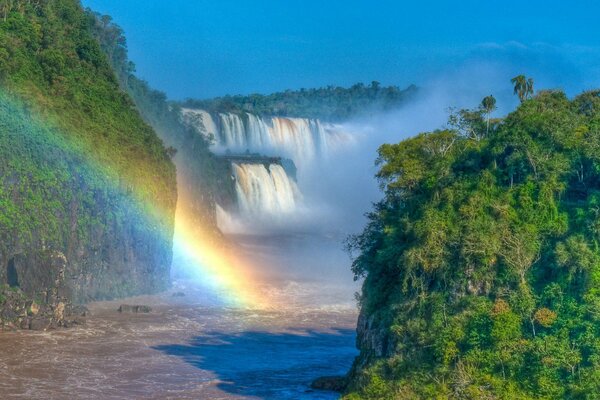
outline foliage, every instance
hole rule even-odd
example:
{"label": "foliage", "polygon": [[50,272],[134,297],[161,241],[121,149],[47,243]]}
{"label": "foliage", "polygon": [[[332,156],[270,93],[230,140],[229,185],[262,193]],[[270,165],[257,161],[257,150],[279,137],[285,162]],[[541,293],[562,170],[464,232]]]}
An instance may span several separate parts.
{"label": "foliage", "polygon": [[[47,124],[54,126],[92,162],[104,167],[106,174],[139,193],[142,199],[150,199],[164,209],[172,208],[175,200],[174,185],[174,168],[162,143],[153,131],[132,108],[131,99],[120,90],[112,68],[91,33],[93,21],[85,14],[77,0],[35,1],[14,1],[2,0],[0,9],[5,11],[5,19],[0,21],[0,73],[2,88],[12,96],[26,102],[33,112],[43,117]],[[9,55],[2,59],[2,54]]]}
{"label": "foliage", "polygon": [[534,92],[534,84],[532,78],[527,78],[523,75],[519,75],[511,79],[514,86],[514,94],[518,95],[520,101],[522,102],[527,99],[530,99]]}
{"label": "foliage", "polygon": [[280,116],[310,118],[317,118],[332,122],[339,121],[373,112],[390,110],[399,107],[416,95],[418,89],[413,85],[403,90],[396,86],[382,87],[379,82],[374,81],[369,85],[358,83],[348,88],[331,86],[315,89],[301,89],[296,91],[288,90],[268,95],[253,94],[246,96],[239,95],[222,97],[206,100],[197,100],[189,99],[182,103],[183,107],[203,109],[213,113],[217,112],[250,113],[263,116]]}
{"label": "foliage", "polygon": [[162,142],[134,108],[130,97],[120,90],[115,74],[92,34],[93,21],[84,13],[78,0],[32,0],[24,1],[0,0],[0,267],[14,254],[51,248],[76,253],[91,245],[90,236],[105,231],[108,225],[118,227],[133,222],[132,218],[141,218],[138,227],[157,234],[166,246],[171,242],[176,194],[175,169]]}
{"label": "foliage", "polygon": [[[359,335],[361,353],[352,372],[352,384],[348,398],[556,399],[599,399],[600,355],[600,212],[600,91],[586,92],[571,101],[560,91],[541,91],[532,99],[523,98],[522,105],[503,119],[492,122],[488,132],[484,118],[491,106],[454,113],[452,129],[425,133],[397,144],[387,144],[379,147],[379,178],[386,197],[374,207],[363,233],[349,240],[349,247],[356,255],[352,266],[356,276],[365,278],[360,299],[363,317],[372,322]],[[384,350],[374,348],[375,336],[386,344]]]}
{"label": "foliage", "polygon": [[209,149],[209,142],[194,129],[183,123],[179,106],[168,101],[166,94],[151,88],[148,83],[135,76],[135,65],[128,59],[127,44],[123,29],[115,24],[110,16],[102,15],[87,9],[87,15],[93,22],[92,31],[115,71],[120,85],[132,98],[136,107],[146,122],[153,128],[168,147],[167,152],[177,164],[178,182],[180,189],[180,195],[190,195],[190,201],[185,200],[179,203],[189,205],[195,209],[189,214],[198,218],[198,226],[202,225],[211,230],[215,230],[213,195],[217,190],[218,176],[216,159]]}

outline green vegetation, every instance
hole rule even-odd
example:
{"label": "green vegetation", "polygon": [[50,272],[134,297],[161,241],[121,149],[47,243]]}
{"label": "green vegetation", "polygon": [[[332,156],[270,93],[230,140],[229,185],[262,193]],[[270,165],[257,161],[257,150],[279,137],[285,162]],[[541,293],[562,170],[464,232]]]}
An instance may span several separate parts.
{"label": "green vegetation", "polygon": [[[168,265],[170,256],[176,198],[175,169],[169,153],[150,126],[141,118],[129,96],[121,90],[114,72],[93,35],[95,20],[84,12],[78,0],[40,0],[22,1],[0,0],[0,279],[5,279],[4,270],[10,257],[24,253],[32,263],[39,259],[36,255],[52,249],[65,254],[71,263],[73,276],[86,280],[84,274],[94,275],[93,268],[99,268],[102,275],[94,276],[93,284],[106,287],[106,298],[118,293],[109,280],[126,280],[124,275],[136,260],[145,265],[144,271],[158,270],[152,280],[168,279]],[[115,261],[119,250],[132,258],[120,271],[122,257]],[[102,270],[103,263],[111,257],[110,270]],[[143,277],[139,274],[138,288],[144,288]],[[132,241],[138,245],[137,249],[126,248]],[[121,291],[120,296],[133,292]],[[30,265],[42,269],[45,265]],[[94,294],[78,293],[82,297]]]}
{"label": "green vegetation", "polygon": [[520,101],[522,102],[527,99],[530,99],[534,92],[533,78],[527,78],[523,75],[519,75],[511,79],[511,81],[514,85],[514,94],[518,95]]}
{"label": "green vegetation", "polygon": [[228,112],[239,113],[246,112],[263,116],[281,116],[311,118],[317,118],[327,121],[334,122],[339,121],[373,112],[390,110],[399,107],[416,95],[417,88],[412,85],[403,90],[395,86],[385,87],[374,81],[368,86],[361,83],[356,84],[349,88],[329,86],[324,88],[312,89],[289,90],[268,95],[253,94],[248,96],[228,96],[207,100],[187,100],[182,105],[189,108],[202,109],[212,112]]}
{"label": "green vegetation", "polygon": [[91,33],[94,20],[84,13],[78,1],[74,0],[39,1],[14,1],[2,0],[0,8],[4,10],[5,19],[0,19],[0,72],[1,86],[9,93],[26,102],[36,114],[42,115],[48,123],[57,126],[69,139],[71,145],[79,147],[81,152],[99,165],[104,166],[106,173],[132,187],[165,208],[172,207],[174,199],[174,168],[162,143],[150,127],[132,110],[133,104],[128,96],[120,90],[114,72]]}
{"label": "green vegetation", "polygon": [[167,150],[176,163],[181,196],[190,197],[179,204],[193,207],[192,212],[187,214],[198,218],[198,224],[209,230],[216,231],[216,221],[214,221],[214,195],[217,191],[219,173],[216,159],[209,149],[210,143],[194,129],[183,123],[179,106],[169,101],[164,93],[153,89],[144,81],[135,76],[135,65],[128,59],[127,44],[123,30],[113,22],[110,16],[101,15],[88,9],[87,13],[90,19],[94,20],[93,33],[116,72],[121,88],[130,95],[143,118],[157,133],[169,148]]}
{"label": "green vegetation", "polygon": [[489,99],[478,110],[463,110],[452,116],[450,129],[424,133],[400,143],[380,146],[378,177],[386,195],[369,216],[369,222],[362,234],[350,239],[349,248],[357,253],[352,267],[357,277],[365,277],[360,303],[362,311],[359,334],[361,353],[352,370],[348,399],[600,399],[600,95],[600,91],[585,92],[571,101],[561,91],[543,91],[532,97],[533,82],[523,77],[524,89],[515,91],[523,103],[503,120],[491,120],[488,132],[486,118],[493,107]]}

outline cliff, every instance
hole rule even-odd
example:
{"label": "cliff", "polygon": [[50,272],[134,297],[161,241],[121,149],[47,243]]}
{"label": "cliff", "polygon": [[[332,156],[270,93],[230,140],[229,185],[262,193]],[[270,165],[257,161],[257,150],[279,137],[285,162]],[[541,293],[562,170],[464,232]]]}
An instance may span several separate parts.
{"label": "cliff", "polygon": [[177,198],[174,166],[161,141],[139,115],[129,97],[120,89],[116,76],[92,34],[94,21],[84,12],[77,0],[1,2],[0,21],[0,282],[41,303],[60,308],[59,304],[154,292],[165,289],[169,284],[175,204]]}

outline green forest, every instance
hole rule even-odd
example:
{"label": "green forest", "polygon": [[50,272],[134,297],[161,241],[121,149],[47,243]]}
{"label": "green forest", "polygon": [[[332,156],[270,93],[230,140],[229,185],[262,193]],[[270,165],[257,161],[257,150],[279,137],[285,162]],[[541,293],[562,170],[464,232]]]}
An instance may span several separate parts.
{"label": "green forest", "polygon": [[0,15],[0,84],[6,93],[31,107],[32,112],[44,119],[46,124],[56,126],[58,131],[81,153],[97,164],[104,166],[104,172],[116,179],[123,179],[123,184],[138,188],[150,198],[159,200],[159,204],[169,208],[174,200],[173,187],[174,168],[162,143],[153,131],[132,108],[133,104],[130,98],[120,90],[115,74],[92,34],[94,19],[82,12],[80,2],[72,0],[60,0],[52,1],[39,0],[35,1],[3,1]]}
{"label": "green forest", "polygon": [[347,244],[355,256],[352,268],[357,278],[365,277],[360,303],[362,310],[358,341],[362,352],[354,365],[347,399],[600,399],[600,134],[600,91],[585,92],[571,100],[561,90],[541,91],[533,96],[533,80],[520,76],[512,80],[522,104],[504,118],[489,120],[496,101],[487,97],[478,108],[452,114],[447,129],[424,133],[399,143],[380,146],[377,177],[386,196],[369,215],[369,223],[361,234],[351,238]]}
{"label": "green forest", "polygon": [[[70,277],[68,282],[78,299],[102,298],[162,289],[167,285],[177,196],[174,164],[168,151],[151,127],[142,119],[130,97],[120,89],[119,82],[93,33],[95,19],[86,14],[78,0],[0,1],[0,268],[0,279],[4,278],[7,261],[21,259],[21,272],[34,271],[25,283],[31,293],[48,291],[48,284],[43,278],[49,267],[44,259],[46,254],[61,254],[67,257]],[[135,273],[138,279],[126,279]]]}
{"label": "green forest", "polygon": [[183,107],[207,110],[212,113],[219,112],[241,113],[246,112],[262,116],[279,116],[309,118],[316,118],[331,122],[338,122],[352,117],[368,115],[370,113],[396,109],[412,99],[419,90],[413,85],[401,90],[398,86],[382,87],[379,82],[374,81],[369,85],[358,83],[348,88],[334,86],[312,89],[288,90],[267,95],[255,94],[245,96],[239,95],[222,97],[206,100],[197,100],[189,99],[182,103]]}

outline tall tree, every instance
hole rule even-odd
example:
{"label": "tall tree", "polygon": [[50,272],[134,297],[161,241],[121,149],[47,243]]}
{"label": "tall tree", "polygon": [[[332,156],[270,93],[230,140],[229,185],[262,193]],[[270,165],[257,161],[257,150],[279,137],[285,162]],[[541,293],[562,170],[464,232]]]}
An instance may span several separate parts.
{"label": "tall tree", "polygon": [[490,116],[492,112],[496,109],[496,100],[494,96],[490,95],[491,96],[487,96],[482,100],[481,104],[481,107],[486,114],[486,136],[489,134]]}
{"label": "tall tree", "polygon": [[528,78],[524,75],[521,74],[511,79],[511,83],[513,83],[514,87],[514,94],[518,95],[521,102],[525,101],[527,99],[531,98],[534,92],[534,83],[532,78]]}

